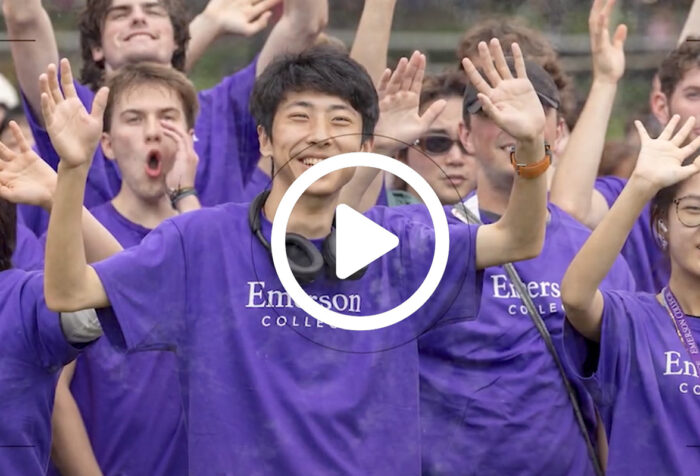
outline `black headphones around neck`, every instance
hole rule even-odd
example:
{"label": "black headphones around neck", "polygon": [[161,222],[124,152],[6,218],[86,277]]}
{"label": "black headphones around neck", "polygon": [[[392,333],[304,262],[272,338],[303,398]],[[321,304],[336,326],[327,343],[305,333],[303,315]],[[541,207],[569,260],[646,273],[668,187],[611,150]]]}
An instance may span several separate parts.
{"label": "black headphones around neck", "polygon": [[[328,275],[336,278],[336,250],[335,219],[330,233],[323,242],[321,251],[308,239],[298,234],[287,232],[285,241],[287,258],[291,271],[299,283],[307,284],[312,282],[326,269]],[[248,218],[250,229],[264,247],[271,253],[271,245],[264,236],[261,230],[260,215],[264,205],[270,193],[269,189],[265,190],[253,199],[249,209]],[[347,278],[347,280],[358,280],[366,273],[366,266]]]}

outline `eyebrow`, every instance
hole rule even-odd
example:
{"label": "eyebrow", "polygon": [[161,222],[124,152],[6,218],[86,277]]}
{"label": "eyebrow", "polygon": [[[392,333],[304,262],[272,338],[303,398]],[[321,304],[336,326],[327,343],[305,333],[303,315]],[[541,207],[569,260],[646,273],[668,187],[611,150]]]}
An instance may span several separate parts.
{"label": "eyebrow", "polygon": [[[146,114],[146,110],[141,109],[130,108],[132,109],[126,109],[121,111],[120,115],[131,114]],[[156,110],[158,114],[162,114],[166,113],[175,112],[179,114],[181,112],[178,108],[174,107],[167,107]]]}
{"label": "eyebrow", "polygon": [[443,128],[438,129],[434,129],[432,128],[427,131],[427,134],[437,134],[442,135],[449,136],[449,134],[447,130]]}
{"label": "eyebrow", "polygon": [[[299,100],[301,101],[296,101],[285,106],[285,109],[289,109],[295,107],[313,108],[314,106],[313,104],[307,101]],[[335,104],[328,107],[327,110],[329,111],[342,110],[349,111],[353,110],[353,109],[343,104]]]}
{"label": "eyebrow", "polygon": [[[108,8],[106,14],[109,14],[115,11],[131,11],[134,5],[124,5],[112,6]],[[152,8],[158,6],[163,6],[160,1],[153,1],[149,2],[144,2],[140,4],[143,8]]]}

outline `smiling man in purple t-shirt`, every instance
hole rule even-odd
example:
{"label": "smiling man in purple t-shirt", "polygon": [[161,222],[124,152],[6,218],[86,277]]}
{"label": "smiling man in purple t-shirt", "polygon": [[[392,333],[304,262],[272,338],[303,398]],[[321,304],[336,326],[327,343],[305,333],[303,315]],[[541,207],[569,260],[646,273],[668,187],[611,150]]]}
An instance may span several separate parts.
{"label": "smiling man in purple t-shirt", "polygon": [[[280,0],[211,0],[203,12],[187,25],[188,18],[183,0],[165,0],[146,2],[138,0],[89,0],[80,18],[80,27],[83,62],[82,83],[76,82],[75,87],[84,105],[89,109],[97,89],[122,66],[143,61],[158,62],[181,70],[185,68],[186,55],[200,55],[208,43],[225,34],[250,35],[262,29],[270,18],[268,10]],[[227,77],[214,87],[199,94],[200,112],[195,125],[195,149],[200,159],[195,187],[204,206],[253,198],[247,183],[253,177],[259,158],[256,125],[249,113],[249,99],[255,79],[276,55],[286,52],[298,52],[311,45],[327,22],[327,0],[285,0],[282,16],[270,33],[260,53],[250,65]],[[40,156],[56,169],[59,159],[43,126],[37,77],[51,64],[57,64],[59,56],[50,19],[40,0],[8,0],[2,3],[4,16],[11,36],[36,39],[32,42],[13,42],[11,49],[29,120]],[[97,147],[88,178],[85,199],[86,206],[93,207],[112,199],[120,189],[121,175],[116,165],[105,157],[102,149]],[[36,208],[20,206],[26,225],[39,235],[46,230],[49,216]]]}
{"label": "smiling man in purple t-shirt", "polygon": [[[376,93],[367,72],[346,56],[324,49],[316,49],[281,59],[270,66],[257,82],[252,101],[263,156],[271,156],[278,171],[270,192],[251,204],[231,204],[193,212],[168,220],[146,237],[142,244],[91,267],[86,264],[77,223],[89,162],[98,134],[106,93],[98,93],[90,115],[84,110],[73,88],[68,63],[62,63],[64,98],[56,86],[45,88],[47,127],[61,159],[47,242],[47,299],[53,308],[68,309],[90,302],[103,309],[99,315],[108,340],[129,350],[171,347],[177,349],[188,431],[189,469],[192,474],[220,474],[234,471],[243,474],[420,474],[420,450],[418,394],[418,353],[414,336],[443,314],[466,319],[476,314],[479,285],[475,269],[534,256],[541,248],[545,217],[545,176],[515,178],[512,200],[499,222],[478,228],[461,224],[450,226],[451,256],[438,292],[418,312],[395,327],[360,333],[327,327],[298,309],[282,288],[263,240],[269,241],[271,224],[283,194],[297,177],[318,160],[346,152],[369,151],[378,114]],[[423,280],[433,255],[434,230],[393,209],[377,208],[367,216],[399,236],[400,245],[368,268],[359,280],[337,280],[321,272],[304,289],[321,303],[351,316],[389,310],[402,302]],[[522,166],[540,162],[544,154],[542,131],[545,118],[531,83],[526,79],[519,49],[515,46],[517,77],[504,71],[505,59],[498,43],[482,52],[491,87],[469,62],[466,68],[490,115],[514,133]],[[341,189],[352,177],[353,169],[343,169],[316,181],[299,200],[287,227],[319,248],[330,232]],[[74,113],[76,122],[61,130],[62,119]],[[257,221],[259,234],[251,231]]]}

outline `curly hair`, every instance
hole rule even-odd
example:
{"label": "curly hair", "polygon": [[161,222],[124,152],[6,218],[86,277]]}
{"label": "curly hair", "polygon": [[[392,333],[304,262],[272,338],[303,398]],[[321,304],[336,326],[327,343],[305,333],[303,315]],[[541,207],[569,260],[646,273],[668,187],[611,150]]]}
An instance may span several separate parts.
{"label": "curly hair", "polygon": [[473,58],[478,57],[478,44],[482,41],[488,42],[492,38],[498,38],[502,45],[509,45],[514,42],[518,43],[525,57],[543,67],[555,82],[560,94],[560,110],[569,128],[573,128],[577,114],[577,101],[571,77],[565,72],[561,64],[557,53],[551,44],[542,34],[527,26],[521,20],[510,18],[491,18],[476,25],[465,32],[456,50],[457,57],[460,62],[464,57]]}
{"label": "curly hair", "polygon": [[[102,31],[108,11],[112,4],[113,0],[87,0],[85,7],[79,16],[79,25],[81,52],[83,66],[81,72],[81,82],[95,91],[103,84],[105,68],[104,60],[98,61],[93,60],[92,50],[102,45]],[[189,29],[190,16],[183,0],[159,0],[165,7],[168,12],[173,29],[176,48],[171,61],[172,67],[184,72],[187,45],[190,38]]]}

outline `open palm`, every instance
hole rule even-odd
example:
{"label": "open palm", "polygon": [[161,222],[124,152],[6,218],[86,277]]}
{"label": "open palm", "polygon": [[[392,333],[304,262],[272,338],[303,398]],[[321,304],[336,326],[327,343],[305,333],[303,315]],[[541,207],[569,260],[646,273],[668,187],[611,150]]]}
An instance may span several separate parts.
{"label": "open palm", "polygon": [[21,151],[16,153],[0,142],[0,196],[10,202],[40,206],[47,208],[51,203],[56,181],[56,172],[30,148],[19,126],[13,120],[9,126]]}
{"label": "open palm", "polygon": [[690,117],[674,136],[673,132],[681,119],[678,115],[674,115],[657,139],[652,139],[640,121],[635,121],[635,125],[639,133],[641,141],[641,148],[634,171],[634,176],[645,179],[656,188],[660,189],[684,180],[700,171],[700,158],[696,159],[693,163],[683,166],[684,159],[692,154],[700,148],[700,136],[688,144],[683,146],[695,123],[694,117]]}
{"label": "open palm", "polygon": [[108,93],[107,89],[103,88],[96,94],[93,102],[92,113],[88,113],[78,96],[74,87],[72,73],[68,61],[64,59],[61,62],[61,84],[63,91],[59,87],[58,77],[55,65],[50,65],[46,74],[41,74],[40,81],[42,112],[48,133],[52,143],[62,162],[71,166],[78,166],[90,162],[102,133],[103,115]]}
{"label": "open palm", "polygon": [[544,111],[533,86],[527,77],[523,55],[517,44],[512,44],[512,49],[516,76],[514,77],[505,59],[500,43],[497,39],[492,39],[490,43],[490,51],[485,42],[481,42],[478,46],[485,79],[468,58],[463,59],[463,66],[468,77],[478,92],[478,97],[485,113],[500,127],[507,133],[518,140],[534,140],[543,133],[545,122]]}

